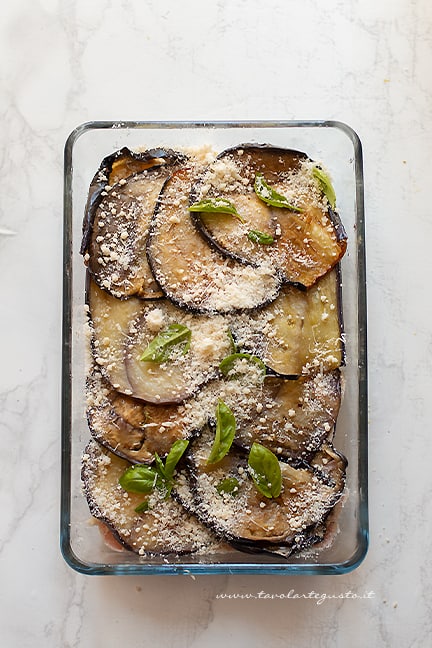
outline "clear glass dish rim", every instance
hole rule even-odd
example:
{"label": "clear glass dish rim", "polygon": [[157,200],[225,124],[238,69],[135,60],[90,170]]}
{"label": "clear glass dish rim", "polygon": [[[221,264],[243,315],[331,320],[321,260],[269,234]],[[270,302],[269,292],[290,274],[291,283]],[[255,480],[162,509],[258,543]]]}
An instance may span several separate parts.
{"label": "clear glass dish rim", "polygon": [[[364,203],[363,166],[362,144],[358,135],[347,123],[334,120],[298,120],[182,121],[91,121],[80,124],[69,135],[64,146],[63,255],[62,349],[61,456],[60,547],[66,563],[76,571],[88,575],[207,575],[216,574],[309,575],[341,575],[356,569],[366,557],[369,541],[368,498],[368,438],[367,321],[366,268]],[[117,564],[84,562],[75,555],[70,542],[71,510],[71,449],[72,437],[71,364],[72,342],[72,223],[73,214],[72,203],[73,149],[77,140],[89,130],[134,129],[211,129],[326,128],[341,130],[351,141],[354,147],[355,201],[357,243],[356,247],[357,259],[358,376],[359,380],[358,391],[359,437],[358,460],[359,507],[358,511],[360,535],[356,552],[346,561],[332,564],[308,563],[299,564],[229,563],[217,563],[197,564],[184,561],[178,564]]]}

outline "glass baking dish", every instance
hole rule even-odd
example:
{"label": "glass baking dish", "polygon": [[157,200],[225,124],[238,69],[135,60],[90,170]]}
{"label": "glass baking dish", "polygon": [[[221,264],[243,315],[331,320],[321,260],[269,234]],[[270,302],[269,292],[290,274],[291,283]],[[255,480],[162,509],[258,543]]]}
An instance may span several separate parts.
{"label": "glass baking dish", "polygon": [[[149,574],[343,574],[357,567],[366,555],[368,540],[367,463],[367,384],[365,255],[362,153],[360,140],[355,132],[344,123],[331,121],[241,122],[91,122],[80,125],[70,134],[65,146],[64,173],[64,257],[63,304],[62,442],[61,547],[66,562],[79,572],[98,575]],[[345,390],[336,430],[335,445],[348,459],[346,495],[338,519],[338,531],[330,547],[285,559],[258,553],[244,553],[236,550],[208,556],[142,557],[130,551],[116,552],[105,545],[96,527],[90,523],[90,513],[81,489],[80,472],[81,454],[90,437],[85,414],[85,386],[88,346],[85,330],[85,268],[79,252],[83,216],[90,182],[104,157],[125,146],[134,149],[165,147],[174,149],[208,144],[218,151],[246,142],[263,143],[304,151],[310,158],[322,162],[330,172],[336,192],[339,211],[348,236],[348,248],[342,262],[344,328],[346,337],[346,365],[343,369]]]}

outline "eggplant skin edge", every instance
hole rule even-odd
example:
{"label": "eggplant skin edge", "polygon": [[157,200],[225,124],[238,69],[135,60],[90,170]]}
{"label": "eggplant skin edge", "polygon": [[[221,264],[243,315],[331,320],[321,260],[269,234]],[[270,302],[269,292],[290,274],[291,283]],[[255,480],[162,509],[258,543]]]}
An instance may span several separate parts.
{"label": "eggplant skin edge", "polygon": [[[190,216],[196,229],[208,244],[216,251],[226,258],[231,259],[241,264],[249,265],[255,268],[257,264],[247,261],[240,255],[228,250],[218,242],[206,226],[200,217],[200,212],[191,212]],[[299,160],[308,160],[314,162],[306,153],[293,149],[278,147],[268,144],[261,144],[245,143],[224,150],[216,157],[216,161],[222,159],[228,155],[235,153],[240,150],[245,152],[261,150],[283,155],[291,154]],[[348,239],[347,233],[337,210],[328,205],[328,216],[334,228],[336,239],[339,243],[344,244],[342,254],[337,264],[346,252],[346,243]],[[281,284],[291,285],[303,291],[307,291],[309,288],[299,281],[286,278],[280,268],[274,267],[280,279]],[[199,191],[205,171],[192,185],[189,197],[189,204],[191,205],[198,200]],[[333,266],[326,271],[329,272],[334,266]],[[323,276],[322,274],[317,280]]]}
{"label": "eggplant skin edge", "polygon": [[[153,216],[150,223],[146,246],[147,261],[154,278],[165,298],[169,300],[173,305],[187,312],[199,315],[228,315],[234,313],[246,313],[260,310],[272,303],[278,296],[283,283],[282,274],[276,269],[274,270],[275,286],[275,291],[260,302],[254,306],[238,308],[233,307],[229,309],[219,311],[213,308],[186,303],[181,297],[175,295],[169,290],[169,286],[164,285],[158,278],[159,273],[154,261],[152,248],[153,240],[156,236],[157,218],[163,206],[163,202],[166,186],[173,177],[168,175],[162,187],[154,209]],[[198,233],[212,249],[217,250],[224,259],[227,255],[217,248],[211,241],[207,239],[196,225],[193,213],[189,213],[192,222]],[[241,266],[253,268],[257,268],[260,266],[240,261]]]}
{"label": "eggplant skin edge", "polygon": [[[108,178],[112,170],[114,162],[123,157],[140,162],[150,162],[151,160],[162,159],[166,160],[167,165],[176,162],[185,162],[188,156],[170,149],[151,149],[140,152],[133,151],[127,147],[123,147],[105,157],[102,161],[90,184],[88,196],[85,208],[82,230],[82,239],[80,249],[80,254],[84,255],[87,250],[92,232],[95,213],[98,206],[101,201],[104,188],[108,182]],[[100,175],[104,175],[106,179],[101,180]]]}
{"label": "eggplant skin edge", "polygon": [[[123,547],[132,553],[137,554],[137,552],[118,532],[114,524],[111,523],[107,517],[102,514],[92,495],[87,478],[84,464],[81,468],[81,481],[91,516],[102,523],[112,534],[115,540]],[[139,554],[140,558],[158,556],[162,555],[167,556],[172,555],[177,556],[188,555],[198,552],[199,546],[195,549],[191,550],[182,550],[174,551],[170,550],[166,551],[154,551],[144,550]],[[172,493],[173,498],[179,504],[181,504],[186,513],[198,520],[197,516],[193,515]]]}
{"label": "eggplant skin edge", "polygon": [[[220,539],[226,541],[235,549],[249,553],[270,553],[274,555],[277,547],[290,547],[294,549],[287,558],[293,553],[297,553],[323,540],[323,537],[310,535],[321,525],[325,525],[328,518],[344,494],[346,482],[346,470],[348,462],[345,456],[335,449],[333,445],[329,443],[328,445],[341,461],[343,472],[341,489],[335,494],[328,505],[328,509],[321,519],[313,524],[283,541],[276,543],[272,540],[246,540],[222,529],[205,515],[199,513],[200,502],[195,490],[196,479],[195,468],[190,458],[185,457],[185,468],[188,474],[187,479],[189,484],[193,503],[191,507],[174,488],[173,495],[188,513],[194,516],[215,535]],[[307,461],[295,466],[310,469],[328,484],[329,480],[325,473],[307,463]],[[190,447],[188,453],[192,451]],[[300,537],[300,541],[295,539]]]}

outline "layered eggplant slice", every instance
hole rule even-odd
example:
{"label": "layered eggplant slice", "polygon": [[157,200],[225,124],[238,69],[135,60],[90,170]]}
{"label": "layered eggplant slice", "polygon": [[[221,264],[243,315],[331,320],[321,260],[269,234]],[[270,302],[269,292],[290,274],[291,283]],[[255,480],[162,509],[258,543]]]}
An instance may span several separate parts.
{"label": "layered eggplant slice", "polygon": [[[320,183],[314,174],[315,164],[302,152],[268,146],[246,144],[223,152],[196,183],[191,193],[190,203],[195,210],[194,218],[197,225],[212,244],[225,254],[238,260],[255,264],[270,263],[282,276],[284,280],[307,288],[314,284],[318,278],[326,274],[341,259],[346,249],[346,236],[337,213],[331,208]],[[208,204],[218,205],[222,202],[228,203],[235,208],[238,216],[209,209]],[[203,211],[198,211],[200,205],[204,205]]]}
{"label": "layered eggplant slice", "polygon": [[167,300],[146,304],[139,315],[131,324],[129,330],[129,338],[125,346],[125,361],[128,379],[134,396],[151,403],[176,403],[181,402],[193,395],[199,387],[217,376],[219,363],[229,353],[230,343],[224,319],[220,316],[211,317],[184,312]]}
{"label": "layered eggplant slice", "polygon": [[[335,196],[325,173],[304,152],[246,143],[209,158],[208,151],[183,153],[161,148],[136,153],[125,147],[104,159],[91,184],[84,221],[81,251],[87,266],[86,300],[90,326],[91,360],[87,376],[87,419],[92,439],[83,453],[82,478],[90,511],[108,535],[139,555],[223,551],[229,542],[229,551],[265,552],[282,559],[327,541],[329,515],[337,509],[345,488],[346,459],[332,446],[342,397],[345,355],[339,261],[346,250],[346,235],[335,208]],[[125,474],[155,479],[137,491],[125,487]],[[180,447],[179,467],[171,461]],[[261,457],[264,473],[257,468],[256,455]]]}
{"label": "layered eggplant slice", "polygon": [[128,149],[123,149],[105,160],[95,182],[94,190],[90,194],[86,212],[82,248],[89,269],[94,279],[100,287],[117,297],[124,298],[133,295],[142,298],[154,298],[162,294],[153,277],[146,258],[146,241],[150,222],[159,193],[169,175],[186,157],[172,151],[156,150],[135,154]]}
{"label": "layered eggplant slice", "polygon": [[[281,480],[280,494],[276,497],[267,497],[260,492],[251,478],[247,453],[233,449],[217,464],[208,464],[213,442],[213,434],[208,427],[193,444],[188,456],[189,466],[181,472],[175,488],[181,502],[217,535],[238,546],[253,547],[257,550],[261,547],[277,546],[290,546],[298,544],[308,536],[314,537],[315,529],[324,523],[329,513],[340,499],[344,487],[346,460],[342,455],[336,454],[330,446],[324,446],[313,467],[309,465],[296,469],[287,462],[279,461]],[[234,488],[224,489],[224,484],[235,484]]]}
{"label": "layered eggplant slice", "polygon": [[183,406],[173,405],[156,406],[117,392],[101,374],[96,366],[87,379],[87,417],[90,431],[94,439],[117,455],[126,459],[133,463],[150,463],[154,461],[156,452],[160,457],[166,456],[174,442],[179,439],[188,439],[203,426],[205,419],[185,413]]}
{"label": "layered eggplant slice", "polygon": [[[115,389],[127,395],[152,403],[178,403],[190,397],[200,386],[218,375],[218,366],[222,359],[229,354],[230,348],[227,325],[221,316],[211,317],[184,312],[166,299],[142,301],[138,299],[119,300],[99,289],[95,282],[89,281],[88,297],[93,336],[93,352],[96,362]],[[159,350],[159,355],[152,357],[150,345]],[[183,343],[179,331],[185,333],[189,338]]]}
{"label": "layered eggplant slice", "polygon": [[262,396],[246,417],[244,409],[237,418],[238,423],[235,441],[237,445],[248,450],[254,442],[258,442],[269,448],[280,458],[288,459],[292,462],[301,462],[311,459],[326,439],[332,436],[340,406],[341,398],[340,372],[336,370],[328,373],[319,373],[312,377],[302,377],[297,380],[285,380],[271,376],[267,377],[262,389]]}
{"label": "layered eggplant slice", "polygon": [[215,543],[214,537],[208,529],[171,497],[165,498],[156,488],[148,498],[148,506],[142,507],[144,494],[125,491],[118,481],[131,464],[112,453],[95,442],[91,440],[83,453],[82,471],[81,475],[85,493],[91,514],[106,525],[123,546],[141,555],[150,554],[181,554],[202,551]]}
{"label": "layered eggplant slice", "polygon": [[147,243],[147,255],[153,274],[164,293],[171,301],[181,308],[196,312],[222,314],[245,309],[249,310],[260,307],[276,298],[280,290],[281,282],[278,272],[266,261],[255,266],[243,264],[225,257],[210,247],[194,226],[188,208],[188,199],[190,188],[196,172],[193,167],[185,167],[173,174],[166,182],[160,196],[150,228],[150,232]]}
{"label": "layered eggplant slice", "polygon": [[340,273],[336,267],[326,275],[307,291],[303,291],[293,286],[284,286],[276,300],[267,307],[247,318],[238,317],[232,320],[232,333],[240,349],[259,356],[270,370],[278,375],[295,378],[308,373],[319,371],[330,371],[339,367],[344,363],[344,350],[340,295]]}
{"label": "layered eggplant slice", "polygon": [[132,298],[125,300],[119,300],[100,288],[88,274],[86,300],[88,305],[91,331],[91,343],[94,360],[114,388],[125,394],[132,395],[132,390],[127,374],[125,362],[125,342],[128,338],[130,324],[143,309],[144,304],[140,299]]}

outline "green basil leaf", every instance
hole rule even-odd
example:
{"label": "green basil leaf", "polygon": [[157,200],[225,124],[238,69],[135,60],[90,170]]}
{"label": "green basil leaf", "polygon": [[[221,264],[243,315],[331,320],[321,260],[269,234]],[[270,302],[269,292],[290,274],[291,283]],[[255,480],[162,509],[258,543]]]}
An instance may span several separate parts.
{"label": "green basil leaf", "polygon": [[312,170],[313,175],[318,181],[323,192],[326,196],[329,203],[332,209],[334,209],[336,204],[336,194],[328,174],[323,171],[320,167],[314,166]]}
{"label": "green basil leaf", "polygon": [[154,468],[161,480],[166,480],[167,478],[164,465],[162,461],[157,452],[155,452],[155,466]]}
{"label": "green basil leaf", "polygon": [[177,439],[173,444],[166,458],[165,463],[165,474],[168,479],[172,479],[175,468],[185,451],[189,444],[189,440]]}
{"label": "green basil leaf", "polygon": [[147,494],[151,493],[160,478],[156,470],[152,467],[144,465],[134,465],[125,470],[119,479],[119,483],[124,490],[128,492],[139,493],[143,493]]}
{"label": "green basil leaf", "polygon": [[216,489],[219,494],[228,493],[234,496],[238,494],[239,490],[239,480],[234,477],[230,477],[224,479],[217,484]]}
{"label": "green basil leaf", "polygon": [[234,204],[227,200],[222,198],[213,198],[197,202],[189,206],[189,211],[193,212],[214,213],[224,213],[233,215],[239,219],[243,224],[244,220],[238,212]]}
{"label": "green basil leaf", "polygon": [[207,461],[208,464],[213,464],[218,462],[228,453],[234,439],[236,428],[236,423],[234,415],[230,408],[221,400],[219,400],[216,412],[216,430],[214,442],[211,451],[210,455]]}
{"label": "green basil leaf", "polygon": [[251,448],[248,459],[249,472],[258,491],[268,498],[275,498],[279,496],[282,488],[282,479],[280,465],[276,456],[267,448],[258,443],[254,442]]}
{"label": "green basil leaf", "polygon": [[255,243],[257,243],[265,245],[269,245],[274,243],[274,237],[269,234],[262,232],[258,230],[250,230],[247,234],[248,239]]}
{"label": "green basil leaf", "polygon": [[147,511],[150,508],[148,500],[144,500],[142,503],[137,506],[134,510],[138,513]]}
{"label": "green basil leaf", "polygon": [[288,209],[295,212],[301,213],[303,210],[292,205],[288,201],[286,197],[276,192],[265,180],[263,174],[259,173],[255,175],[254,188],[256,195],[264,202],[269,205],[282,208]]}
{"label": "green basil leaf", "polygon": [[[219,365],[219,369],[224,376],[227,377],[229,373],[234,367],[236,361],[238,360],[245,359],[257,365],[261,370],[263,375],[267,374],[266,373],[266,367],[262,360],[258,357],[254,355],[246,353],[233,353],[222,360]],[[234,374],[232,377],[233,378],[237,377]]]}
{"label": "green basil leaf", "polygon": [[238,347],[236,343],[232,334],[231,330],[228,329],[227,334],[229,339],[232,352],[233,353],[239,352],[238,351]]}
{"label": "green basil leaf", "polygon": [[165,500],[169,497],[171,493],[173,485],[173,473],[178,462],[185,451],[189,443],[187,440],[179,439],[173,443],[164,463],[157,453],[155,453],[155,462],[154,466],[140,465],[135,465],[125,470],[119,479],[119,483],[126,492],[142,493],[149,494],[156,488],[164,494]]}
{"label": "green basil leaf", "polygon": [[163,331],[151,341],[139,359],[142,361],[160,363],[168,360],[173,347],[180,344],[183,344],[182,354],[184,355],[189,351],[191,338],[191,330],[180,324],[175,323],[170,325],[167,329]]}
{"label": "green basil leaf", "polygon": [[166,499],[170,496],[173,484],[172,483],[172,479],[167,475],[165,467],[161,459],[157,453],[155,453],[155,470],[160,478],[157,482],[156,486],[161,493],[163,494],[165,499]]}

